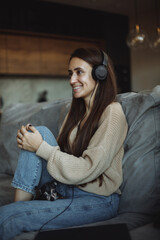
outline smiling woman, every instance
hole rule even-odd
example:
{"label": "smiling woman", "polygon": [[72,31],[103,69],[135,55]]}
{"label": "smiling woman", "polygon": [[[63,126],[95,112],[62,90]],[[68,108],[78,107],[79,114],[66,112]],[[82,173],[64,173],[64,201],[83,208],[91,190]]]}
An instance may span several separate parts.
{"label": "smiling woman", "polygon": [[[50,130],[43,126],[34,127],[30,124],[23,126],[18,130],[17,139],[18,146],[21,150],[16,171],[11,185],[16,188],[15,195],[15,202],[0,208],[0,236],[2,236],[2,240],[8,240],[19,234],[23,231],[30,231],[42,229],[59,229],[106,220],[116,216],[119,204],[119,198],[121,193],[119,188],[122,182],[122,170],[123,144],[126,137],[128,126],[121,106],[116,100],[116,79],[110,58],[105,53],[98,49],[94,48],[79,48],[72,53],[70,58],[68,71],[70,76],[70,82],[73,92],[72,104],[59,133],[57,140],[54,137]],[[56,191],[64,197],[55,201],[35,200],[36,189],[41,187],[53,181],[56,182]]]}

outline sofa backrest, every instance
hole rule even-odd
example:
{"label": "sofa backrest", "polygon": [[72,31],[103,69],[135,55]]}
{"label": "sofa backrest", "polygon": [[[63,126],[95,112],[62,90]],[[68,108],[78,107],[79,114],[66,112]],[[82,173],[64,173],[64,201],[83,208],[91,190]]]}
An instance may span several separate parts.
{"label": "sofa backrest", "polygon": [[119,213],[132,212],[136,213],[153,214],[160,210],[160,86],[158,86],[151,92],[127,93],[118,95],[118,100],[121,104],[125,113],[129,127],[126,139],[124,144],[125,152],[123,160],[123,172],[124,176],[123,183],[121,187],[122,194],[120,204]]}

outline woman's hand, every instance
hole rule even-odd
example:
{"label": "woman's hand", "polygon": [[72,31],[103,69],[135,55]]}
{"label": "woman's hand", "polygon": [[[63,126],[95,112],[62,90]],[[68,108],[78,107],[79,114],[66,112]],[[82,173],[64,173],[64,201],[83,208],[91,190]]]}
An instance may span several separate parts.
{"label": "woman's hand", "polygon": [[[18,130],[17,135],[17,143],[19,148],[27,150],[32,152],[36,152],[43,140],[41,135],[37,129],[31,125],[29,124],[25,125],[27,126],[22,126],[20,130]],[[30,130],[31,132],[28,131]]]}

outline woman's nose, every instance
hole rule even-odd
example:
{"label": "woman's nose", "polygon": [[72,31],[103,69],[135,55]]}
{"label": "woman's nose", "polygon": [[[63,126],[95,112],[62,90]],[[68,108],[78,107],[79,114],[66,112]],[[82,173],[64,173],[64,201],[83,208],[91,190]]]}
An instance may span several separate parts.
{"label": "woman's nose", "polygon": [[70,78],[70,84],[72,85],[73,84],[77,81],[77,77],[75,73],[74,72]]}

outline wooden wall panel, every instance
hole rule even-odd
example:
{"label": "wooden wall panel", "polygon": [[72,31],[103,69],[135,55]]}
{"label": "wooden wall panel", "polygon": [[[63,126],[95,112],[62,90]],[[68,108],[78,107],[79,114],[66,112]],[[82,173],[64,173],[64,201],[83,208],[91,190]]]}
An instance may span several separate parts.
{"label": "wooden wall panel", "polygon": [[8,61],[7,59],[8,67],[8,74],[28,74],[26,73],[33,74],[38,74],[40,73],[40,69],[39,60],[40,60],[39,55],[40,57],[39,48],[39,39],[37,38],[27,36],[13,35],[7,35],[7,49]]}
{"label": "wooden wall panel", "polygon": [[69,38],[54,36],[44,36],[19,34],[1,33],[0,36],[0,53],[0,61],[1,65],[0,70],[0,74],[33,75],[42,75],[63,76],[67,75],[68,61],[70,54],[75,48],[80,47],[90,47],[94,46],[104,48],[104,42],[101,40],[88,39],[80,38]]}
{"label": "wooden wall panel", "polygon": [[100,47],[102,43],[94,41],[84,41],[76,40],[76,41],[69,39],[46,39],[42,38],[40,41],[40,56],[41,74],[47,74],[64,76],[64,75],[68,74],[68,63],[69,57],[72,51],[77,48],[80,47],[96,47],[94,46]]}
{"label": "wooden wall panel", "polygon": [[0,73],[6,73],[7,71],[7,56],[6,41],[6,36],[2,34],[2,36],[0,33]]}
{"label": "wooden wall panel", "polygon": [[40,43],[40,56],[41,72],[42,74],[55,75],[66,75],[66,65],[67,61],[65,51],[64,52],[65,46],[65,40],[63,43],[63,41],[58,39],[54,39],[48,38],[49,39],[41,38]]}

